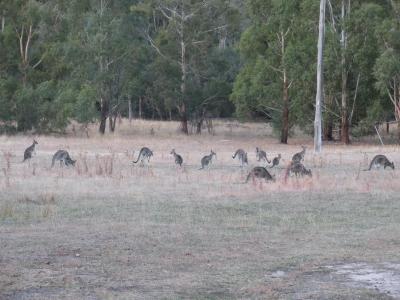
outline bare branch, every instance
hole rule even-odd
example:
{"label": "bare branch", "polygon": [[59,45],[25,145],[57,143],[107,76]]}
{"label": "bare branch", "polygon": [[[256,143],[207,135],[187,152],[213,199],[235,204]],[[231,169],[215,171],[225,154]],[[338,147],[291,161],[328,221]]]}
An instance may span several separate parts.
{"label": "bare branch", "polygon": [[149,42],[152,47],[154,48],[161,57],[166,58],[166,57],[161,51],[149,34],[146,31],[146,38]]}
{"label": "bare branch", "polygon": [[355,92],[353,102],[352,108],[349,119],[350,121],[350,125],[352,122],[353,115],[354,113],[355,105],[357,97],[359,85],[360,77],[361,74],[359,72],[357,79]]}
{"label": "bare branch", "polygon": [[37,63],[32,66],[33,70],[34,69],[40,65],[43,60],[45,55],[43,55]]}
{"label": "bare branch", "polygon": [[30,23],[29,30],[26,43],[25,48],[25,61],[27,64],[28,60],[28,56],[29,46],[32,36],[32,23],[31,25]]}

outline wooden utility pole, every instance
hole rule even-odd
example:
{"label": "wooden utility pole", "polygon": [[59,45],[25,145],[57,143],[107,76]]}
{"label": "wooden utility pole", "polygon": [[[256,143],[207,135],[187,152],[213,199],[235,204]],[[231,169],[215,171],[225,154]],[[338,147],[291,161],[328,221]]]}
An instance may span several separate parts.
{"label": "wooden utility pole", "polygon": [[315,112],[314,135],[314,151],[319,154],[322,150],[322,119],[321,104],[323,101],[323,52],[324,46],[325,24],[325,16],[326,0],[320,0],[320,10],[319,27],[318,50],[317,80],[317,86],[316,103]]}

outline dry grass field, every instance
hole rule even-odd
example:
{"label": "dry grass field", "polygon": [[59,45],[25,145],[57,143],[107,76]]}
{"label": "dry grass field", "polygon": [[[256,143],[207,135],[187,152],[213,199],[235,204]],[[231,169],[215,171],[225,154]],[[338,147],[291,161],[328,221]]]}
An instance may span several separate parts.
{"label": "dry grass field", "polygon": [[[398,170],[363,171],[375,154],[384,153],[400,168],[400,152],[397,146],[372,146],[356,144],[350,146],[326,145],[321,156],[314,156],[310,137],[291,139],[291,145],[282,145],[272,138],[270,130],[262,124],[215,123],[216,135],[183,136],[176,133],[177,123],[134,121],[131,126],[122,124],[115,135],[101,137],[91,130],[89,139],[79,132],[62,137],[34,136],[39,143],[36,156],[28,163],[21,163],[24,149],[32,143],[32,136],[0,137],[0,299],[391,299],[400,298],[400,187]],[[280,168],[270,170],[277,178],[276,182],[253,181],[243,184],[251,167],[265,164],[256,162],[255,146],[263,148],[272,157],[281,152],[283,158]],[[284,177],[285,167],[302,144],[308,146],[304,164],[313,171],[313,178]],[[66,149],[77,162],[75,167],[50,167],[52,156],[57,149]],[[131,162],[142,146],[149,146],[155,152],[148,167],[133,166]],[[249,166],[242,169],[232,155],[238,147],[249,151]],[[210,169],[199,170],[201,157],[209,153],[211,148],[218,154]],[[184,157],[184,168],[177,168],[169,151],[173,148]]]}

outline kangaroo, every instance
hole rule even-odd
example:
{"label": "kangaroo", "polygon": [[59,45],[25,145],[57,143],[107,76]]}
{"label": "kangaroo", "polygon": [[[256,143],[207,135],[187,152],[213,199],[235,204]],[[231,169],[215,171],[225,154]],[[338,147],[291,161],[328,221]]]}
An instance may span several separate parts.
{"label": "kangaroo", "polygon": [[386,169],[386,167],[389,167],[393,169],[394,171],[394,168],[395,170],[394,163],[389,161],[387,157],[384,155],[376,155],[372,160],[370,164],[369,168],[367,171],[371,170],[373,168],[378,168],[382,166]]}
{"label": "kangaroo", "polygon": [[182,156],[176,153],[175,150],[176,149],[172,149],[170,154],[174,155],[175,161],[176,165],[177,163],[181,168],[183,161],[183,160]]}
{"label": "kangaroo", "polygon": [[246,152],[242,149],[238,149],[234,154],[232,157],[234,160],[236,157],[237,156],[240,162],[241,162],[241,164],[242,168],[244,164],[248,164],[247,152]]}
{"label": "kangaroo", "polygon": [[278,156],[274,158],[272,162],[272,166],[269,167],[272,168],[275,166],[278,166],[281,158],[281,154],[278,154]]}
{"label": "kangaroo", "polygon": [[248,182],[250,178],[254,178],[253,179],[256,177],[259,178],[263,178],[267,181],[274,181],[276,180],[274,175],[271,175],[266,168],[262,167],[254,167],[250,173],[248,175],[246,179],[246,184]]}
{"label": "kangaroo", "polygon": [[306,169],[304,165],[302,163],[298,162],[292,162],[290,166],[290,173],[294,173],[296,176],[297,177],[298,175],[302,176],[306,175],[312,177],[312,173],[310,169]]}
{"label": "kangaroo", "polygon": [[152,155],[153,157],[153,153],[149,148],[145,147],[142,147],[140,151],[138,157],[136,161],[134,161],[132,162],[136,164],[139,160],[139,159],[141,160],[141,164],[143,164],[145,159],[147,158],[148,163]]}
{"label": "kangaroo", "polygon": [[216,156],[216,153],[211,150],[211,153],[208,155],[204,156],[201,160],[201,165],[202,167],[198,170],[204,169],[204,167],[209,165],[213,162],[212,161],[213,156]]}
{"label": "kangaroo", "polygon": [[66,166],[72,165],[73,167],[75,164],[76,160],[72,160],[68,152],[64,150],[58,150],[53,156],[52,160],[52,164],[51,167],[54,167],[54,165],[56,161],[60,161],[60,166],[62,166],[64,164]]}
{"label": "kangaroo", "polygon": [[293,155],[292,160],[292,162],[302,162],[300,161],[304,160],[305,153],[306,151],[306,147],[302,146],[302,151],[297,153]]}
{"label": "kangaroo", "polygon": [[24,161],[29,160],[32,158],[32,154],[35,153],[36,153],[35,150],[35,145],[39,143],[35,140],[33,140],[33,144],[27,148],[25,149],[24,154],[24,158],[22,162],[26,162]]}
{"label": "kangaroo", "polygon": [[265,162],[266,160],[268,163],[272,163],[270,162],[272,161],[268,160],[266,152],[257,147],[256,148],[256,156],[258,161],[260,161],[262,158]]}

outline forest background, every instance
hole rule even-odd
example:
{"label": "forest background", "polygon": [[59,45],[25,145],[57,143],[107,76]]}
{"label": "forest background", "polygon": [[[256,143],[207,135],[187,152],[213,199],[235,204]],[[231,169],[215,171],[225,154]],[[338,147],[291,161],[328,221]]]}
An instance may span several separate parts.
{"label": "forest background", "polygon": [[[271,123],[281,143],[287,143],[292,128],[298,126],[312,135],[315,103],[319,1],[311,0],[294,1],[290,0],[85,0],[0,0],[0,132],[9,134],[29,131],[37,133],[63,133],[71,120],[86,126],[97,121],[100,133],[113,132],[118,124],[117,117],[180,120],[180,130],[185,134],[200,133],[205,122],[212,118],[237,118],[241,120],[255,120]],[[346,144],[351,142],[351,136],[360,136],[373,132],[375,124],[400,119],[400,3],[394,0],[327,0],[326,25],[323,118],[323,135],[326,140],[339,139]]]}

